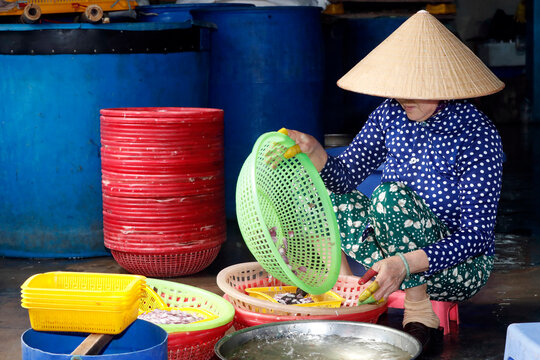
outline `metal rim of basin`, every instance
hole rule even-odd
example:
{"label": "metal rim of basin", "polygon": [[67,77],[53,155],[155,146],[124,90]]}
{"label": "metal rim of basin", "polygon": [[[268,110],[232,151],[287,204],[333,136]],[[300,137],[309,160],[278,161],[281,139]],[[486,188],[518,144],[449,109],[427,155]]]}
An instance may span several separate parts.
{"label": "metal rim of basin", "polygon": [[[267,335],[272,329],[274,334],[282,334],[286,331],[293,332],[302,332],[301,329],[318,329],[314,334],[323,335],[321,331],[333,327],[348,327],[360,329],[365,329],[367,333],[387,333],[402,339],[410,343],[410,348],[404,348],[394,343],[386,342],[405,350],[411,354],[411,359],[416,359],[420,354],[422,350],[422,346],[418,340],[411,335],[404,332],[387,326],[376,324],[347,321],[325,320],[303,320],[299,321],[287,321],[270,323],[251,327],[240,330],[225,336],[217,342],[214,348],[216,355],[221,359],[227,359],[226,355],[230,355],[226,352],[222,352],[224,346],[228,344],[232,344],[234,349],[242,345],[256,336],[263,334]],[[236,339],[237,343],[230,343]],[[356,336],[355,337],[362,338],[362,336]],[[313,332],[309,331],[305,334]]]}

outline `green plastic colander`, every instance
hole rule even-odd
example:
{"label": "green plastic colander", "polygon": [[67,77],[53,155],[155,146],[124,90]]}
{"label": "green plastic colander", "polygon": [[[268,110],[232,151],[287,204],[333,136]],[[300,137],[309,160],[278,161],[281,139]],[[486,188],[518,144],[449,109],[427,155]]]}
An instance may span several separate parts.
{"label": "green plastic colander", "polygon": [[[243,237],[249,249],[256,259],[267,272],[284,283],[296,286],[311,294],[318,295],[329,291],[337,281],[341,263],[341,250],[339,230],[332,204],[327,191],[316,169],[307,155],[301,153],[289,159],[283,157],[284,150],[295,145],[291,138],[279,132],[269,132],[260,136],[242,167],[236,189],[236,206],[238,223]],[[269,153],[273,156],[269,162]],[[275,231],[275,236],[270,235]]]}

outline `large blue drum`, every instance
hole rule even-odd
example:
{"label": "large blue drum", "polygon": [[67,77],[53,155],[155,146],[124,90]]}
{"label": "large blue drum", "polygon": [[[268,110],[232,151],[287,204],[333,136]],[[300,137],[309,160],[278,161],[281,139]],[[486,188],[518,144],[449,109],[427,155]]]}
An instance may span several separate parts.
{"label": "large blue drum", "polygon": [[324,117],[325,129],[327,133],[343,133],[356,135],[372,111],[382,102],[383,98],[356,93],[339,88],[336,84],[337,80],[344,75],[404,22],[408,19],[402,16],[391,17],[360,18],[340,18],[324,24],[325,53],[328,60],[326,71],[327,76],[326,80],[324,104]]}
{"label": "large blue drum", "polygon": [[167,347],[168,333],[157,325],[143,320],[137,319],[122,333],[114,336],[110,343],[105,347],[101,355],[91,356],[74,356],[69,354],[89,335],[84,333],[36,331],[30,328],[21,335],[22,360],[65,360],[88,359],[111,360],[166,360],[168,356]]}
{"label": "large blue drum", "polygon": [[184,3],[182,4],[165,4],[138,6],[136,9],[137,17],[138,21],[147,22],[182,22],[192,20],[191,10],[210,8],[237,7],[254,7],[254,4],[228,3]]}
{"label": "large blue drum", "polygon": [[256,140],[263,132],[276,131],[283,127],[300,130],[312,134],[322,142],[323,128],[321,113],[321,105],[324,81],[324,52],[320,18],[322,9],[315,7],[291,6],[273,7],[203,9],[191,11],[193,19],[213,23],[218,27],[211,33],[211,46],[212,52],[210,69],[209,106],[224,109],[225,137],[225,181],[227,218],[235,218],[235,189],[241,166],[251,151]]}
{"label": "large blue drum", "polygon": [[209,54],[207,28],[192,27],[192,24],[126,23],[101,25],[75,24],[21,25],[0,25],[0,61],[3,75],[0,81],[0,92],[3,98],[0,112],[0,255],[23,257],[83,257],[109,254],[103,244],[99,117],[100,109],[118,107],[206,107],[208,102]]}

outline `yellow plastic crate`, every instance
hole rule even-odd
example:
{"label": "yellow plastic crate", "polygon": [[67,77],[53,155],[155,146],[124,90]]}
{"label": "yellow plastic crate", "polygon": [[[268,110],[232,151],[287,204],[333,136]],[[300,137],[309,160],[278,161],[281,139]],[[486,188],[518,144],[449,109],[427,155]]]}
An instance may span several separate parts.
{"label": "yellow plastic crate", "polygon": [[33,295],[31,294],[58,296],[61,298],[65,296],[74,297],[86,297],[91,296],[96,297],[118,297],[126,300],[138,298],[145,283],[145,277],[138,275],[113,274],[105,273],[63,272],[49,272],[47,273],[35,274],[26,280],[21,287],[23,294]]}
{"label": "yellow plastic crate", "polygon": [[29,316],[32,329],[39,331],[60,331],[111,334],[116,334],[120,333],[132,323],[138,317],[138,302],[134,301],[132,306],[120,311],[105,310],[101,311],[97,310],[75,310],[56,308],[36,308],[28,307]]}
{"label": "yellow plastic crate", "polygon": [[137,294],[135,292],[128,297],[126,296],[105,296],[98,292],[97,295],[89,295],[81,296],[80,294],[74,295],[62,295],[48,294],[21,292],[21,298],[27,300],[35,300],[58,303],[59,301],[64,302],[77,302],[81,301],[94,302],[103,302],[124,303],[131,302],[139,299],[143,294],[142,290]]}
{"label": "yellow plastic crate", "polygon": [[[276,303],[278,302],[274,298],[275,294],[288,293],[295,293],[298,288],[294,286],[280,286],[276,287],[266,287],[246,288],[245,291],[251,296],[259,299],[266,300]],[[292,304],[293,306],[312,307],[337,308],[340,307],[345,300],[331,290],[321,295],[313,295],[309,294],[306,296],[313,299],[314,303],[298,304]]]}
{"label": "yellow plastic crate", "polygon": [[118,311],[122,311],[133,306],[133,302],[138,302],[138,298],[130,302],[113,302],[104,300],[102,301],[73,301],[69,302],[65,301],[60,302],[47,300],[48,299],[31,299],[23,298],[20,305],[24,308],[36,308],[55,309],[78,310]]}
{"label": "yellow plastic crate", "polygon": [[31,325],[34,330],[43,331],[66,331],[90,333],[118,334],[136,319],[138,314],[139,301],[145,281],[145,276],[101,273],[65,272],[48,272],[34,275],[27,279],[21,287],[22,298],[21,307],[28,309]]}
{"label": "yellow plastic crate", "polygon": [[218,316],[206,310],[200,308],[186,307],[169,307],[165,302],[163,298],[157,294],[154,290],[147,286],[145,287],[144,295],[140,298],[139,307],[139,315],[150,312],[156,309],[166,310],[167,311],[174,310],[178,310],[202,317],[205,318],[204,319],[190,323],[191,324],[199,323],[212,320],[218,318]]}

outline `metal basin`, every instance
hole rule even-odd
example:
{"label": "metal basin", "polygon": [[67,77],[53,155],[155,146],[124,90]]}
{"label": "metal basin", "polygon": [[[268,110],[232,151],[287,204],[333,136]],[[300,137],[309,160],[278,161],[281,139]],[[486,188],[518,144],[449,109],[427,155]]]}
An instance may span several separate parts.
{"label": "metal basin", "polygon": [[421,344],[412,336],[402,331],[385,326],[375,324],[343,321],[323,320],[307,320],[303,321],[292,321],[271,323],[247,328],[233,333],[221,339],[215,346],[216,355],[221,359],[229,359],[232,354],[241,346],[251,340],[259,338],[264,339],[280,338],[285,336],[322,335],[326,336],[335,335],[348,338],[349,337],[358,338],[362,340],[384,343],[392,345],[407,352],[411,355],[411,359],[416,359],[421,352]]}

